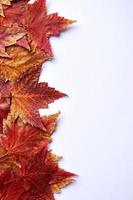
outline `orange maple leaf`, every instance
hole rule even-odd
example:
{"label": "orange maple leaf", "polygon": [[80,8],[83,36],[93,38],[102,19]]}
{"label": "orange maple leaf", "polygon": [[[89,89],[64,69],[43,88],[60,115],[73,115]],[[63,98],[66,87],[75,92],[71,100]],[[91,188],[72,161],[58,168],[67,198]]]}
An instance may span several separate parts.
{"label": "orange maple leaf", "polygon": [[33,50],[29,51],[23,48],[23,47],[12,45],[14,46],[8,47],[7,46],[6,51],[10,58],[0,58],[0,77],[5,80],[14,80],[18,78],[21,74],[30,68],[34,67],[35,66],[40,68],[44,62],[45,61],[49,58],[43,53],[45,52],[39,51],[41,50],[35,51]]}
{"label": "orange maple leaf", "polygon": [[47,83],[38,83],[38,81],[40,73],[40,69],[37,67],[34,68],[31,68],[25,72],[15,81],[10,83],[11,84],[11,88],[10,95],[11,101],[10,112],[8,115],[7,119],[7,123],[9,123],[13,120],[17,119],[19,117],[24,123],[28,123],[34,126],[38,127],[42,129],[46,129],[40,117],[39,110],[41,108],[48,108],[48,104],[54,102],[54,100],[58,99],[67,95],[58,91],[53,88],[49,87]]}

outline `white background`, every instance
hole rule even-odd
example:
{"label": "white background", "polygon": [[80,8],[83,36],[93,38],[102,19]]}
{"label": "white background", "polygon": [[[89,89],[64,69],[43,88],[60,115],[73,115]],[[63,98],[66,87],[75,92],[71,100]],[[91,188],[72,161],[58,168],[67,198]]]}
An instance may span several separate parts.
{"label": "white background", "polygon": [[54,140],[51,146],[54,152],[64,157],[60,164],[64,169],[80,174],[76,182],[69,187],[63,190],[61,194],[55,196],[57,200],[133,200],[133,54],[133,0],[63,0],[48,0],[48,7],[49,13],[58,11],[60,15],[72,19],[76,19],[77,23],[64,33],[58,38],[52,38],[51,42],[53,50],[55,56],[53,61],[46,63],[40,80],[49,82],[49,85],[54,87],[59,90],[68,94],[70,98],[65,98],[50,105],[49,110],[41,110],[41,114],[57,112],[59,109],[62,112],[57,130],[54,136]]}

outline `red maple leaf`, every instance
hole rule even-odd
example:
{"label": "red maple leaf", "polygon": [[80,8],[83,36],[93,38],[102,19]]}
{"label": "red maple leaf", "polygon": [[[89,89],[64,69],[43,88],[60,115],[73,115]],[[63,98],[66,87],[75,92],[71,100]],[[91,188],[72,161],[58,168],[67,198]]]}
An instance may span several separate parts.
{"label": "red maple leaf", "polygon": [[7,116],[10,110],[9,108],[10,104],[10,97],[9,99],[10,93],[10,87],[9,82],[5,82],[1,80],[0,81],[0,133],[3,129],[3,118],[4,120]]}
{"label": "red maple leaf", "polygon": [[75,174],[68,172],[65,171],[58,166],[57,161],[51,159],[52,156],[48,155],[53,153],[47,150],[47,146],[46,143],[31,157],[30,162],[27,161],[27,162],[20,159],[18,167],[18,169],[13,168],[10,172],[10,168],[6,169],[5,171],[1,173],[0,180],[1,185],[0,189],[1,199],[4,200],[11,200],[9,199],[18,200],[45,200],[49,199],[50,200],[54,200],[53,191],[52,187],[56,185],[56,186],[60,185],[60,189],[65,186],[64,184],[64,180],[68,180],[66,184],[70,183],[75,175]]}
{"label": "red maple leaf", "polygon": [[[76,21],[74,21],[63,18],[65,17],[61,17],[56,13],[47,15],[46,10],[46,1],[44,0],[38,0],[36,1],[32,4],[28,4],[28,1],[24,0],[25,1],[21,0],[22,1],[17,1],[13,3],[11,7],[7,7],[7,9],[5,9],[5,19],[1,19],[1,24],[17,22],[16,23],[24,28],[27,32],[28,37],[29,41],[33,43],[35,47],[36,47],[42,50],[51,57],[52,55],[51,47],[49,41],[49,37],[52,36],[57,36],[62,31],[69,25]],[[26,43],[26,47],[27,49],[27,45]]]}
{"label": "red maple leaf", "polygon": [[13,157],[13,159],[21,157],[28,159],[28,158],[31,159],[31,158],[36,151],[40,148],[47,142],[51,142],[51,136],[52,134],[55,130],[59,113],[56,114],[47,116],[44,116],[41,118],[42,122],[45,126],[45,131],[38,129],[40,128],[33,127],[30,125],[26,125],[19,119],[13,123],[12,124],[11,126],[5,128],[5,131],[3,135],[1,135],[0,140],[0,145],[1,149],[0,154],[0,164],[3,164],[3,159],[4,157],[4,162],[9,160],[9,158]]}

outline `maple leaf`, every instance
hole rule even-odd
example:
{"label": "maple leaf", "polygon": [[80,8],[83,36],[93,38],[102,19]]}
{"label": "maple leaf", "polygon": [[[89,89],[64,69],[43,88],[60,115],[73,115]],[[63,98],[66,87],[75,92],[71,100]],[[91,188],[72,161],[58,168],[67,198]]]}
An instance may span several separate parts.
{"label": "maple leaf", "polygon": [[[5,188],[6,192],[2,195],[4,200],[9,200],[12,196],[12,199],[19,200],[37,200],[35,199],[44,200],[54,200],[53,191],[52,187],[55,187],[55,185],[60,185],[60,183],[66,180],[72,181],[72,180],[75,175],[75,174],[68,172],[67,172],[60,168],[59,167],[57,163],[51,160],[47,159],[47,155],[49,154],[49,150],[48,152],[47,147],[46,145],[40,149],[39,150],[32,158],[30,162],[24,163],[20,161],[20,167],[21,165],[19,172],[16,173],[18,174],[13,174],[12,179],[9,175],[9,178],[3,187]],[[1,192],[2,194],[3,189],[2,187]]]}
{"label": "maple leaf", "polygon": [[9,108],[10,104],[10,97],[9,99],[10,93],[10,87],[9,82],[7,82],[5,83],[4,81],[0,80],[0,132],[2,132],[3,128],[3,118],[4,120],[7,116],[10,110]]}
{"label": "maple leaf", "polygon": [[11,5],[11,1],[13,0],[1,0],[0,3],[0,16],[3,16],[4,18],[4,14],[2,5],[8,5],[6,6]]}
{"label": "maple leaf", "polygon": [[40,73],[40,69],[37,67],[33,68],[31,68],[22,74],[16,81],[12,82],[11,83],[11,101],[10,112],[8,115],[7,119],[7,123],[11,123],[9,122],[16,119],[19,117],[24,123],[28,123],[34,126],[38,127],[42,129],[46,129],[45,128],[40,116],[39,111],[40,108],[48,108],[48,104],[54,102],[54,100],[58,99],[62,97],[67,96],[66,95],[58,91],[53,88],[49,87],[47,83],[38,83],[38,81]]}
{"label": "maple leaf", "polygon": [[0,56],[4,57],[8,57],[10,56],[6,53],[5,48],[5,47],[10,46],[17,43],[17,41],[23,37],[26,33],[23,28],[17,26],[17,24],[14,24],[10,26],[0,26]]}
{"label": "maple leaf", "polygon": [[[47,15],[46,8],[46,1],[44,0],[37,0],[32,4],[28,4],[27,1],[18,1],[13,3],[11,9],[10,7],[5,10],[5,14],[6,18],[5,20],[1,19],[1,24],[11,23],[14,22],[18,23],[18,25],[22,26],[27,31],[28,39],[28,40],[34,44],[35,49],[36,47],[44,51],[46,55],[50,57],[52,56],[51,45],[50,47],[49,38],[51,36],[55,36],[59,35],[60,32],[66,30],[67,26],[75,22],[76,21],[65,19],[64,17],[60,17],[57,13]],[[42,24],[39,27],[38,24]]]}
{"label": "maple leaf", "polygon": [[24,166],[22,166],[22,171],[23,175],[26,175],[26,182],[29,188],[33,188],[26,193],[28,194],[25,193],[24,197],[32,195],[34,194],[37,197],[35,198],[46,199],[54,199],[52,192],[53,194],[53,192],[51,188],[53,185],[61,183],[64,179],[67,179],[72,180],[72,179],[75,175],[75,174],[68,172],[64,171],[64,170],[59,168],[57,162],[51,160],[51,158],[49,161],[49,151],[48,151],[46,146],[45,146],[37,152],[32,161],[33,162],[31,162]]}
{"label": "maple leaf", "polygon": [[[10,165],[18,161],[20,157],[27,160],[31,158],[36,152],[40,148],[46,144],[51,141],[51,135],[55,130],[59,113],[55,113],[57,114],[42,117],[42,121],[45,125],[45,131],[40,130],[39,128],[33,127],[27,124],[28,125],[23,124],[21,120],[19,119],[13,123],[12,123],[10,127],[6,127],[5,133],[1,135],[0,140],[0,169],[3,168],[3,165],[7,167],[12,166]],[[54,157],[49,156],[49,160],[50,158],[56,160],[57,160],[57,156],[53,155]]]}
{"label": "maple leaf", "polygon": [[[53,154],[48,149],[47,143],[43,143],[43,144],[40,148],[36,148],[36,152],[35,150],[31,157],[30,149],[33,152],[35,142],[37,145],[38,139],[37,141],[33,140],[34,132],[30,133],[27,140],[26,137],[27,134],[23,136],[23,132],[20,127],[16,126],[15,135],[13,130],[11,131],[12,137],[9,135],[5,136],[9,139],[7,140],[4,139],[4,144],[11,154],[15,154],[14,153],[22,155],[23,151],[28,159],[23,160],[21,156],[17,161],[18,162],[17,167],[18,168],[14,168],[9,166],[1,170],[0,171],[0,196],[2,200],[8,200],[12,199],[17,200],[34,200],[38,199],[43,200],[54,200],[53,192],[58,192],[64,187],[72,182],[75,174],[65,171],[59,167],[57,162],[59,158]],[[13,149],[14,147],[16,148],[16,144],[22,148]],[[25,147],[25,140],[27,145]],[[14,158],[12,157],[12,163]],[[17,137],[16,130],[18,134]],[[28,151],[30,154],[30,155],[27,153]],[[9,141],[12,140],[12,142]],[[30,156],[30,161],[29,159]]]}
{"label": "maple leaf", "polygon": [[28,159],[28,158],[30,159],[36,151],[36,149],[39,149],[41,145],[46,143],[47,142],[47,138],[45,138],[45,131],[43,136],[39,130],[39,129],[32,127],[28,125],[24,126],[23,124],[13,123],[10,128],[7,129],[0,139],[1,148],[0,155],[0,165],[3,165],[3,161],[5,165],[6,161],[8,164],[9,160],[13,163],[13,159],[15,161],[21,157]]}
{"label": "maple leaf", "polygon": [[14,80],[18,78],[21,74],[30,68],[34,67],[35,66],[40,68],[44,62],[45,61],[48,59],[43,52],[38,50],[39,51],[32,51],[34,50],[29,51],[25,49],[24,48],[19,46],[14,46],[14,45],[10,47],[8,47],[6,48],[7,54],[8,54],[10,58],[0,58],[0,77],[5,80]]}
{"label": "maple leaf", "polygon": [[42,117],[42,122],[47,131],[45,131],[45,135],[46,137],[46,132],[49,139],[51,138],[49,136],[55,131],[58,118],[60,114],[60,112],[57,113],[52,115],[46,115]]}
{"label": "maple leaf", "polygon": [[[21,23],[23,24],[23,25],[28,31],[33,42],[35,46],[44,51],[44,52],[50,56],[52,56],[52,53],[49,41],[49,37],[52,36],[57,36],[62,31],[69,25],[73,23],[74,21],[66,19],[63,17],[59,17],[57,13],[47,15],[46,10],[46,1],[44,0],[37,0],[32,4],[28,4],[27,9],[23,14],[23,18]],[[42,26],[39,26],[38,28],[38,24],[42,24]],[[29,16],[29,18],[26,17]]]}

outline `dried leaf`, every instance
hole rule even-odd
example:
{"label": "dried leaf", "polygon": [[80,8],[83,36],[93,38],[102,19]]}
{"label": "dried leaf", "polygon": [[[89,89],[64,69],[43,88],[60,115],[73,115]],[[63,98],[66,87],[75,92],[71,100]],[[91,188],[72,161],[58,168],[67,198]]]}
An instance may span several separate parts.
{"label": "dried leaf", "polygon": [[45,61],[48,59],[43,52],[38,50],[39,51],[29,51],[19,46],[10,46],[12,47],[8,47],[6,50],[10,58],[0,58],[0,76],[5,80],[14,80],[18,78],[21,74],[30,68],[35,67],[33,66],[37,66],[40,68],[44,61]]}
{"label": "dried leaf", "polygon": [[9,82],[5,82],[1,80],[0,81],[0,132],[2,132],[3,128],[3,121],[7,116],[10,110],[9,108],[10,104],[10,97],[9,99],[10,93],[10,87]]}
{"label": "dried leaf", "polygon": [[26,33],[23,28],[17,26],[17,24],[14,24],[8,27],[9,26],[0,26],[0,56],[3,57],[9,57],[8,53],[6,53],[5,48],[5,47],[10,46],[14,44],[16,44],[17,41],[23,37]]}
{"label": "dried leaf", "polygon": [[38,67],[34,67],[36,68],[31,68],[21,75],[17,80],[12,83],[11,84],[11,103],[10,112],[7,119],[7,123],[11,124],[12,119],[14,120],[18,118],[19,117],[24,123],[28,123],[32,125],[40,128],[45,130],[45,126],[40,117],[39,110],[41,108],[48,108],[48,104],[54,102],[54,100],[58,99],[65,96],[65,94],[61,93],[53,88],[49,87],[47,83],[38,83],[39,76],[40,72],[40,68],[39,70]]}
{"label": "dried leaf", "polygon": [[13,0],[1,0],[0,3],[0,16],[3,16],[4,18],[3,5],[8,5],[6,6],[11,5],[11,1]]}
{"label": "dried leaf", "polygon": [[51,188],[54,193],[59,193],[61,189],[65,187],[73,182],[73,179],[67,178],[65,179],[64,179],[60,182],[56,184],[51,185]]}
{"label": "dried leaf", "polygon": [[[53,192],[56,192],[71,182],[75,174],[68,172],[65,171],[58,166],[57,162],[53,161],[54,160],[49,159],[49,154],[53,154],[52,153],[48,151],[48,148],[46,142],[41,148],[37,149],[37,152],[32,155],[31,159],[23,160],[21,156],[18,161],[18,168],[12,168],[9,167],[2,171],[0,175],[0,189],[1,199],[6,200],[12,199],[21,200],[31,200],[35,199],[46,200],[44,199],[54,200]],[[23,135],[21,139],[23,142]]]}
{"label": "dried leaf", "polygon": [[22,14],[27,6],[28,2],[28,0],[15,0],[14,3],[13,1],[11,6],[8,6],[4,7],[4,9],[5,17],[0,17],[0,25],[7,25],[17,22],[18,18],[19,18],[23,15]]}
{"label": "dried leaf", "polygon": [[[38,0],[36,1],[32,4],[28,4],[27,1],[22,1],[22,0],[13,3],[11,9],[10,7],[5,10],[5,14],[6,18],[5,20],[1,19],[1,24],[7,24],[14,22],[18,23],[18,25],[22,26],[27,31],[28,39],[34,45],[35,49],[36,47],[44,51],[46,55],[50,57],[52,56],[51,45],[50,47],[49,38],[51,36],[57,36],[62,31],[69,25],[76,21],[66,19],[63,17],[59,17],[57,13],[47,15],[46,10],[46,1],[44,0]],[[40,24],[40,26],[37,25]]]}
{"label": "dried leaf", "polygon": [[[2,164],[3,167],[3,162],[7,165],[11,165],[11,163],[16,162],[20,159],[20,157],[27,160],[27,159],[31,159],[31,158],[36,152],[40,148],[46,144],[51,141],[51,135],[55,130],[57,122],[57,119],[59,114],[58,113],[56,114],[42,117],[42,121],[45,125],[45,131],[43,131],[38,128],[23,124],[21,120],[19,119],[16,121],[10,126],[6,127],[6,129],[3,135],[1,135],[0,140],[0,149],[1,147],[0,154],[0,169]],[[49,153],[49,160],[51,159],[52,161],[58,158],[57,157],[57,156],[53,154],[54,157],[50,157],[52,153]]]}
{"label": "dried leaf", "polygon": [[48,135],[50,135],[55,131],[58,118],[60,114],[60,112],[57,113],[52,115],[46,115],[42,117],[42,122],[48,133]]}
{"label": "dried leaf", "polygon": [[[60,32],[65,30],[66,27],[74,22],[74,21],[66,19],[63,17],[59,17],[57,13],[52,14],[48,15],[46,13],[46,4],[45,0],[37,0],[39,1],[35,1],[35,3],[31,4],[28,5],[27,9],[23,14],[22,22],[21,22],[28,32],[29,36],[35,47],[37,47],[42,50],[48,55],[51,57],[52,55],[51,47],[49,41],[49,37],[52,36],[58,36]],[[39,26],[38,28],[38,24],[42,24],[42,26]],[[28,20],[27,17],[27,16],[29,16]]]}

